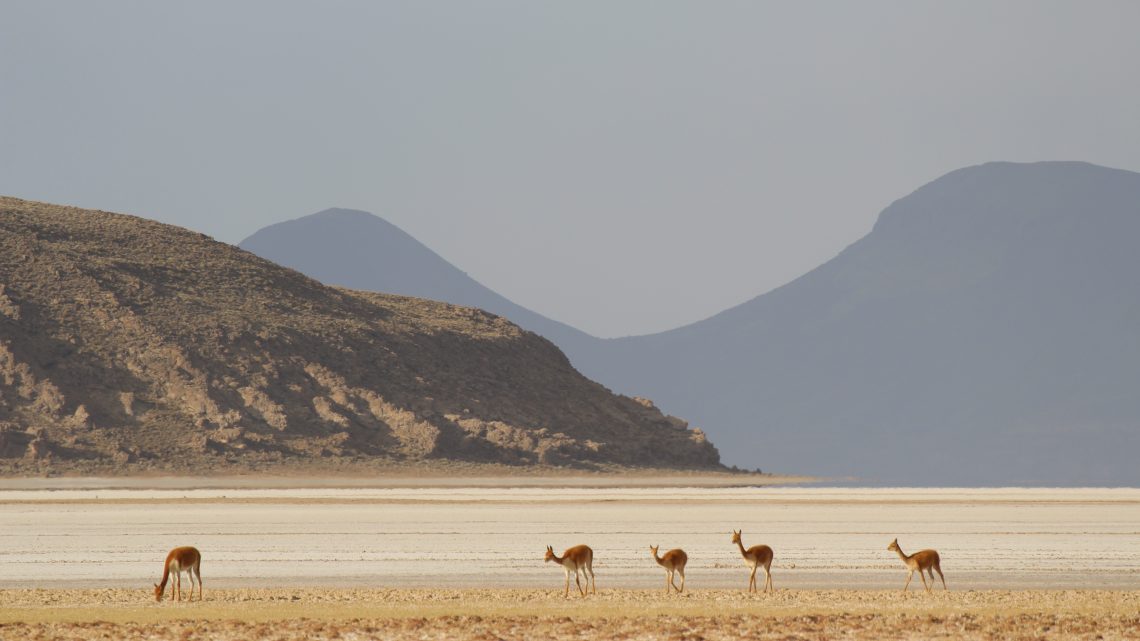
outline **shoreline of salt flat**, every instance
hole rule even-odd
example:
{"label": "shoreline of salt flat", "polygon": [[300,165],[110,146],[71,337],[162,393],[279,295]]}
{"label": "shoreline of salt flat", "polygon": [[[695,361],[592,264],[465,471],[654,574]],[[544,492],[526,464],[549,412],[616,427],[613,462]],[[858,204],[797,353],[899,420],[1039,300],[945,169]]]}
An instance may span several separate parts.
{"label": "shoreline of salt flat", "polygon": [[461,474],[447,475],[406,471],[387,474],[371,475],[259,475],[181,476],[174,475],[116,476],[0,477],[0,491],[44,491],[122,489],[148,490],[267,489],[293,490],[304,489],[415,489],[446,488],[627,488],[703,487],[760,487],[819,483],[822,479],[806,476],[739,473],[677,472],[583,473],[543,474],[520,473],[514,474]]}

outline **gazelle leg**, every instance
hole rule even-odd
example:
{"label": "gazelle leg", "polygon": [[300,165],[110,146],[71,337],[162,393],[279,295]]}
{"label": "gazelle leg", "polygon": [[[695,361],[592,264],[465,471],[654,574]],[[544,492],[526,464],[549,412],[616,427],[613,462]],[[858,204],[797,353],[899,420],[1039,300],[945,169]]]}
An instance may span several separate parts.
{"label": "gazelle leg", "polygon": [[666,583],[665,590],[668,595],[671,591],[670,587],[672,584],[671,574],[666,570],[665,579],[665,585]]}
{"label": "gazelle leg", "polygon": [[565,587],[564,598],[568,598],[569,580],[569,569],[565,569]]}
{"label": "gazelle leg", "polygon": [[756,580],[755,577],[757,568],[753,565],[750,576],[749,585],[749,592],[751,593],[755,588],[755,584]]}
{"label": "gazelle leg", "polygon": [[912,579],[914,571],[910,570],[907,577],[906,582],[904,585],[903,592],[906,592]]}
{"label": "gazelle leg", "polygon": [[[945,590],[947,590],[946,583],[944,577],[939,565],[935,565],[934,568],[937,571]],[[931,582],[933,582],[933,575],[931,578]]]}
{"label": "gazelle leg", "polygon": [[929,592],[930,590],[929,586],[926,580],[924,572],[920,569],[918,573],[923,583],[924,587],[924,591]]}
{"label": "gazelle leg", "polygon": [[588,563],[586,567],[589,573],[589,582],[591,589],[591,594],[596,594],[596,578],[592,569],[592,558]]}
{"label": "gazelle leg", "polygon": [[[576,584],[582,596],[582,597],[586,597],[587,591],[582,588],[580,577],[580,570],[576,568],[575,573]],[[588,584],[588,577],[587,579],[587,586]]]}
{"label": "gazelle leg", "polygon": [[684,571],[683,569],[678,571],[680,575],[681,579],[681,585],[679,589],[678,590],[679,593],[683,593],[685,585],[685,576]]}
{"label": "gazelle leg", "polygon": [[765,566],[765,570],[766,578],[765,590],[766,594],[770,588],[774,593],[774,586],[772,586],[772,582],[770,572],[770,567]]}

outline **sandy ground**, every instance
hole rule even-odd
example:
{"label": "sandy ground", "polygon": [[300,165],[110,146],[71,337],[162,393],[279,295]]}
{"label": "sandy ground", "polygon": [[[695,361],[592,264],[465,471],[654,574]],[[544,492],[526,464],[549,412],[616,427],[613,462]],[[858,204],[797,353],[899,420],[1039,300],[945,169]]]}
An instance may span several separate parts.
{"label": "sandy ground", "polygon": [[564,599],[560,590],[469,589],[465,590],[351,589],[207,590],[204,602],[154,603],[143,590],[0,590],[0,639],[602,639],[893,639],[953,638],[958,639],[1140,639],[1140,591],[968,591],[902,594],[894,590],[780,590],[770,595],[748,595],[739,590],[700,590],[665,596],[662,591],[605,589],[587,598]]}

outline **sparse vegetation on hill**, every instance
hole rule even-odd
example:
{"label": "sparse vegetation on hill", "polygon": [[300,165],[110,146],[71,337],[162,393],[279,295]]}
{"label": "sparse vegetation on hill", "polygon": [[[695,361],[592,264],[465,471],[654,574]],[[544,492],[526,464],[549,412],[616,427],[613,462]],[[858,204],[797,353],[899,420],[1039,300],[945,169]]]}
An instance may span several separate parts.
{"label": "sparse vegetation on hill", "polygon": [[650,402],[615,395],[577,373],[553,344],[485,311],[424,300],[333,288],[201,234],[131,216],[0,198],[0,472],[216,471],[310,464],[317,462],[453,460],[515,464],[612,465],[697,468],[719,466],[718,454],[702,432],[659,412]]}

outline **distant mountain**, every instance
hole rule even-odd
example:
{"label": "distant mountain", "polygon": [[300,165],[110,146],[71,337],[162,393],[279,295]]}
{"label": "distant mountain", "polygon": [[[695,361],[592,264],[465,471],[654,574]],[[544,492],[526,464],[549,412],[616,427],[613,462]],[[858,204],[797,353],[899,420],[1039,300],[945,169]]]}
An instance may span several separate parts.
{"label": "distant mountain", "polygon": [[1140,174],[1071,161],[1027,164],[993,163],[953,171],[884,209],[871,233],[825,264],[789,284],[701,322],[656,335],[606,341],[606,347],[574,362],[586,373],[622,392],[645,394],[708,429],[729,462],[892,483],[1033,484],[1140,484]]}
{"label": "distant mountain", "polygon": [[150,470],[197,474],[278,467],[361,465],[369,469],[404,461],[442,460],[515,464],[617,465],[696,468],[718,467],[718,454],[701,432],[662,414],[648,402],[615,395],[577,373],[553,344],[483,311],[420,299],[334,288],[201,234],[135,217],[0,197],[0,473],[108,473]]}
{"label": "distant mountain", "polygon": [[1073,162],[1028,163],[991,163],[954,171],[890,205],[870,232],[832,260],[788,284],[703,321],[663,333],[619,339],[596,339],[516,306],[472,280],[396,228],[364,213],[333,211],[266,228],[241,246],[330,283],[437,298],[491,309],[557,343],[582,373],[620,392],[654,398],[662,408],[705,428],[731,464],[788,472],[857,477],[866,482],[913,484],[1140,484],[1140,174]]}
{"label": "distant mountain", "polygon": [[398,227],[372,214],[357,210],[334,208],[263,228],[239,243],[240,247],[269,260],[297,270],[326,284],[364,290],[424,298],[482,309],[503,317],[554,342],[565,351],[587,351],[598,339],[574,328],[541,315],[514,303],[476,281]]}

